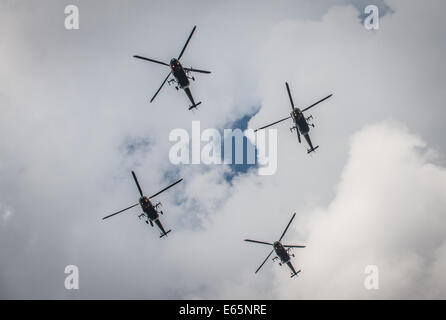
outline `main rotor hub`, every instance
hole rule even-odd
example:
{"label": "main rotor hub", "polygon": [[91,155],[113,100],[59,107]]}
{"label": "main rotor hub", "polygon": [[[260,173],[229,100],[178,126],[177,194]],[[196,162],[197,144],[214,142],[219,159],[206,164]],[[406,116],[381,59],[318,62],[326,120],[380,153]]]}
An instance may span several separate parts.
{"label": "main rotor hub", "polygon": [[141,205],[147,205],[151,202],[150,201],[146,196],[144,196],[140,198],[139,201]]}
{"label": "main rotor hub", "polygon": [[294,108],[294,110],[292,112],[292,116],[296,118],[299,118],[302,114],[301,110],[298,108]]}
{"label": "main rotor hub", "polygon": [[176,67],[180,66],[180,63],[177,59],[173,58],[172,58],[170,62],[171,67]]}

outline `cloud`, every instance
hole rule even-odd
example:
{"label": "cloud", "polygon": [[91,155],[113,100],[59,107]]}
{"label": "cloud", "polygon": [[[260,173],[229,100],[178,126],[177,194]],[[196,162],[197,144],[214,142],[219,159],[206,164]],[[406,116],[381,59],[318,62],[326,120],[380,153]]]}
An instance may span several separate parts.
{"label": "cloud", "polygon": [[[446,277],[438,271],[445,261],[446,199],[446,168],[432,163],[432,154],[420,138],[412,134],[403,125],[393,122],[385,122],[368,126],[353,136],[347,162],[344,169],[334,198],[327,207],[306,213],[305,224],[294,229],[306,228],[308,248],[298,251],[298,259],[304,271],[301,275],[298,288],[282,277],[280,283],[285,289],[279,296],[283,298],[392,298],[441,298],[446,294]],[[366,290],[363,285],[365,277],[364,270],[367,265],[375,265],[379,267],[380,290]]]}
{"label": "cloud", "polygon": [[[257,276],[252,273],[269,251],[266,247],[241,243],[242,239],[247,236],[266,241],[276,240],[290,216],[288,208],[277,208],[280,200],[273,192],[276,186],[251,177],[237,181],[231,196],[204,231],[193,234],[180,234],[182,255],[172,248],[169,252],[169,260],[186,267],[185,271],[194,272],[199,264],[200,278],[182,282],[191,292],[184,297],[195,298],[270,298],[293,299],[357,299],[440,298],[445,296],[446,280],[441,270],[446,260],[445,239],[446,217],[446,168],[435,163],[438,159],[438,153],[426,147],[426,143],[398,122],[386,121],[367,126],[352,136],[347,160],[333,198],[326,206],[298,211],[297,217],[283,242],[308,245],[306,249],[293,249],[296,256],[293,262],[302,272],[297,279],[290,280],[288,270],[269,261]],[[379,290],[366,290],[364,286],[365,268],[369,265],[376,265],[379,270]],[[242,213],[244,221],[252,221],[251,225],[243,222],[241,218]],[[218,268],[225,264],[225,272]]]}
{"label": "cloud", "polygon": [[12,209],[8,207],[3,205],[0,202],[0,217],[1,225],[6,225],[8,221],[12,216],[13,214]]}

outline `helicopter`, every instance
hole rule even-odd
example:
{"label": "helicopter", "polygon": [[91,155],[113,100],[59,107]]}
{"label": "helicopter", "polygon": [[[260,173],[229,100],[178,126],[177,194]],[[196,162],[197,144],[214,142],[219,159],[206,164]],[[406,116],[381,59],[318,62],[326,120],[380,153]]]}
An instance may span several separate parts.
{"label": "helicopter", "polygon": [[129,207],[124,209],[102,218],[102,220],[109,218],[132,208],[139,204],[144,212],[138,215],[139,220],[143,217],[147,220],[145,222],[153,227],[155,222],[159,229],[161,233],[160,238],[166,236],[172,230],[165,231],[165,230],[159,219],[160,215],[164,214],[162,210],[158,210],[159,207],[162,206],[161,202],[157,202],[156,204],[152,204],[150,200],[170,188],[182,181],[183,179],[177,181],[165,188],[151,196],[150,197],[144,196],[141,188],[137,178],[134,172],[132,170],[132,174],[137,187],[141,197],[140,196],[139,202]]}
{"label": "helicopter", "polygon": [[302,110],[295,107],[290,91],[288,83],[286,81],[286,86],[289,97],[291,103],[291,107],[292,111],[288,117],[282,119],[275,122],[262,127],[255,130],[255,132],[286,120],[292,117],[294,124],[294,126],[290,128],[290,131],[296,130],[297,135],[299,143],[301,143],[301,134],[303,135],[309,145],[309,149],[307,149],[307,153],[309,154],[317,149],[320,146],[313,147],[313,145],[309,135],[310,126],[314,128],[314,124],[308,122],[313,119],[312,115],[305,117],[303,113],[309,109],[324,101],[332,96],[334,94],[331,94],[307,107]]}
{"label": "helicopter", "polygon": [[296,214],[295,212],[292,217],[281,236],[278,241],[276,241],[273,243],[259,241],[255,240],[245,239],[245,241],[255,243],[269,245],[273,246],[273,250],[271,251],[263,262],[255,272],[256,273],[258,272],[269,258],[274,251],[276,255],[272,260],[273,261],[280,259],[279,265],[281,266],[284,264],[288,265],[291,271],[291,278],[295,276],[301,272],[301,270],[296,271],[292,265],[290,256],[294,257],[294,254],[290,253],[291,248],[304,248],[307,246],[297,245],[282,245],[281,241],[288,229]]}
{"label": "helicopter", "polygon": [[[183,89],[188,97],[192,104],[189,108],[189,110],[196,109],[202,102],[195,103],[194,99],[191,92],[189,88],[190,82],[189,80],[195,81],[195,78],[193,76],[189,76],[190,73],[203,73],[208,74],[212,72],[208,71],[191,68],[184,68],[180,62],[180,60],[192,36],[196,29],[196,26],[194,26],[192,31],[189,36],[182,50],[177,58],[172,58],[169,64],[164,62],[152,59],[137,55],[132,56],[135,58],[160,64],[170,67],[171,70],[167,76],[158,90],[151,99],[150,102],[152,102],[160,91],[167,81],[170,86],[172,83],[176,83],[175,90]],[[168,80],[171,75],[173,75],[173,79]]]}

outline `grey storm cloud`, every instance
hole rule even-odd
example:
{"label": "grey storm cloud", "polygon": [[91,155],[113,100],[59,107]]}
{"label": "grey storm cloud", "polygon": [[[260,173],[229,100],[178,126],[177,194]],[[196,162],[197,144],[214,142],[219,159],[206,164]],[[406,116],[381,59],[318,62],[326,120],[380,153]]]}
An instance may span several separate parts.
{"label": "grey storm cloud", "polygon": [[[58,1],[31,2],[25,1],[1,2],[0,7],[0,298],[159,298],[272,298],[445,298],[446,253],[444,104],[446,79],[444,1],[411,2],[391,0],[377,2],[381,11],[380,30],[366,30],[362,24],[364,1],[300,1],[194,2],[116,1],[73,1],[80,9],[80,30],[68,31],[63,26],[65,4]],[[289,131],[287,122],[278,126],[278,170],[274,176],[260,176],[252,169],[227,177],[233,170],[227,166],[173,165],[168,161],[170,131],[176,128],[190,129],[192,120],[201,120],[201,128],[222,128],[250,114],[250,129],[286,116],[290,112],[284,82],[289,81],[296,105],[305,106],[330,93],[335,95],[312,111],[316,128],[311,131],[312,139],[321,148],[310,158]],[[195,114],[187,111],[187,97],[166,86],[152,105],[148,100],[164,79],[165,68],[131,59],[135,53],[166,61],[178,54],[193,25],[198,27],[182,61],[187,66],[212,70],[212,75],[198,75],[191,91],[203,103]],[[173,230],[166,241],[160,241],[156,232],[137,220],[138,209],[102,222],[101,217],[137,202],[138,195],[129,171],[135,170],[146,194],[154,193],[179,176],[185,181],[159,197],[164,206],[163,222]],[[285,241],[308,246],[295,251],[294,264],[303,272],[291,282],[288,271],[268,261],[258,275],[253,273],[268,253],[266,248],[242,242],[246,236],[269,242],[277,238],[293,212],[298,213]],[[73,264],[79,266],[80,290],[65,290],[65,266]],[[365,266],[377,265],[380,277],[380,290],[364,289]]]}

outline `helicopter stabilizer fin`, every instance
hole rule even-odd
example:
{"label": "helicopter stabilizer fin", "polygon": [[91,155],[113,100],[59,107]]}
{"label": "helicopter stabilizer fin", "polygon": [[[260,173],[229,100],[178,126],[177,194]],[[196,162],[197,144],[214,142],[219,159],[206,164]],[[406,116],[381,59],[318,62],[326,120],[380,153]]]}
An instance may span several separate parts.
{"label": "helicopter stabilizer fin", "polygon": [[166,235],[172,231],[170,230],[169,230],[165,233],[160,235],[160,239],[161,238],[165,236],[168,236]]}
{"label": "helicopter stabilizer fin", "polygon": [[295,273],[291,274],[291,278],[293,278],[293,277],[298,275],[301,271],[302,270],[299,270]]}
{"label": "helicopter stabilizer fin", "polygon": [[318,147],[319,149],[319,146],[317,146],[313,148],[307,150],[307,153],[310,154],[310,153],[315,151]]}
{"label": "helicopter stabilizer fin", "polygon": [[189,109],[190,110],[194,109],[195,108],[196,110],[199,104],[200,106],[201,102],[199,102],[195,104],[190,106]]}

